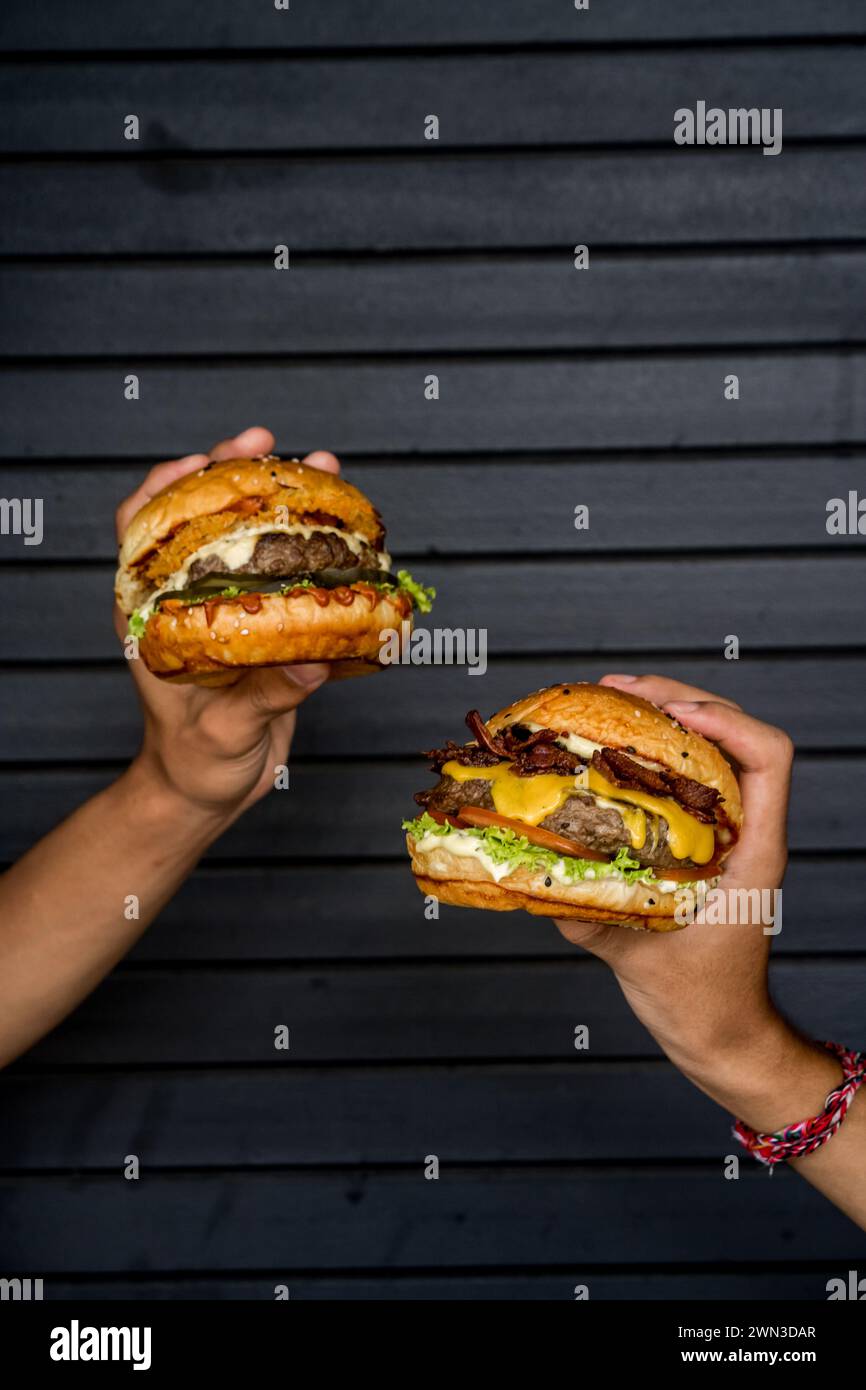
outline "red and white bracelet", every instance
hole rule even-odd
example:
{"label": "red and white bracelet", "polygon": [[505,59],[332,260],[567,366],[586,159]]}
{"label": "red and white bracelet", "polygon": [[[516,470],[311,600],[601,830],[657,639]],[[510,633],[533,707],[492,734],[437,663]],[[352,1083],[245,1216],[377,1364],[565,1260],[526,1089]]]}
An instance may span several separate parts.
{"label": "red and white bracelet", "polygon": [[776,1133],[759,1133],[740,1120],[735,1121],[732,1132],[734,1137],[762,1163],[772,1169],[776,1164],[811,1153],[829,1140],[841,1126],[851,1102],[858,1089],[866,1080],[866,1053],[854,1051],[832,1042],[823,1042],[823,1046],[833,1053],[840,1061],[843,1071],[843,1080],[826,1098],[824,1109],[816,1116],[791,1125]]}

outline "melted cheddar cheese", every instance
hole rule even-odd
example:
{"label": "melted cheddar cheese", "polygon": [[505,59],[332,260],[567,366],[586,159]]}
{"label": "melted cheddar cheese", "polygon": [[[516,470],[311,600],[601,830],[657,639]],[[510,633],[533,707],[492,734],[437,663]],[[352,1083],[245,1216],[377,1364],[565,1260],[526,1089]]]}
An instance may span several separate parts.
{"label": "melted cheddar cheese", "polygon": [[659,797],[639,791],[619,788],[606,780],[594,768],[589,767],[587,784],[590,790],[600,796],[618,802],[625,802],[655,814],[665,820],[668,826],[668,845],[674,857],[681,860],[689,858],[696,864],[709,863],[713,856],[715,844],[714,826],[699,821],[670,798]]}
{"label": "melted cheddar cheese", "polygon": [[443,765],[442,773],[459,783],[478,779],[490,781],[493,804],[498,814],[535,826],[554,813],[578,790],[587,790],[601,803],[615,808],[622,818],[633,849],[640,850],[646,842],[646,812],[662,817],[668,827],[668,845],[674,857],[681,860],[690,859],[696,864],[709,863],[713,856],[715,845],[714,828],[697,820],[672,799],[616,787],[591,767],[575,776],[543,773],[528,777],[516,777],[507,761],[490,768],[469,767],[452,760]]}
{"label": "melted cheddar cheese", "polygon": [[495,809],[500,815],[535,826],[559,809],[576,790],[576,777],[543,773],[528,777],[518,777],[511,770],[511,763],[502,763],[491,768],[466,767],[455,761],[448,761],[442,768],[442,773],[460,783],[480,778],[491,782],[491,793]]}

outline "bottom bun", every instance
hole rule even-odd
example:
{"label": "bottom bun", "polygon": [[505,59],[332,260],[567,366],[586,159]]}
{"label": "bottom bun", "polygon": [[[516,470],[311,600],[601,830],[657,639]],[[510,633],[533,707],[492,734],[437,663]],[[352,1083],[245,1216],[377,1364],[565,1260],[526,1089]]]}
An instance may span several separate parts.
{"label": "bottom bun", "polygon": [[401,623],[411,616],[411,602],[405,594],[356,586],[333,590],[319,589],[285,595],[278,593],[242,596],[260,600],[258,611],[248,612],[240,599],[226,599],[212,605],[188,605],[169,599],[150,617],[138,650],[148,669],[165,680],[213,686],[232,684],[249,668],[316,662],[340,663],[335,676],[363,674],[383,668],[379,659],[383,629],[401,630]]}
{"label": "bottom bun", "polygon": [[680,892],[660,892],[655,884],[627,883],[620,879],[581,880],[572,884],[560,884],[543,873],[521,867],[496,883],[479,860],[450,852],[442,845],[421,854],[410,835],[407,841],[412,861],[412,869],[420,891],[448,904],[497,911],[524,910],[535,915],[605,924],[617,924],[639,930],[666,932],[680,930],[688,923],[676,921],[674,914],[681,901]]}

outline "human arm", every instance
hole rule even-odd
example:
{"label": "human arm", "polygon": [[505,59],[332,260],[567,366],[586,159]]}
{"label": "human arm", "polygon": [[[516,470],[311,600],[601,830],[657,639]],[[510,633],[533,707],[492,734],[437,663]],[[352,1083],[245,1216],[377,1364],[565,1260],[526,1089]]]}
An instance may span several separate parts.
{"label": "human arm", "polygon": [[[250,672],[228,690],[166,684],[151,674],[138,659],[129,663],[143,710],[144,733],[141,751],[118,779],[51,831],[0,879],[0,1066],[7,1063],[59,1023],[127,952],[195,866],[203,851],[273,786],[274,769],[285,762],[294,731],[296,706],[328,677],[326,665],[275,668]],[[214,459],[268,453],[274,445],[271,433],[255,428],[217,445],[210,455],[194,455],[157,466],[117,513],[118,540],[139,507],[168,483]],[[340,467],[332,454],[316,453],[305,461],[332,472]],[[119,635],[126,623],[116,614]]]}
{"label": "human arm", "polygon": [[[760,921],[708,924],[699,919],[683,930],[661,935],[566,921],[557,923],[564,936],[610,964],[630,1006],[682,1073],[726,1109],[758,1131],[770,1133],[822,1111],[827,1094],[841,1081],[840,1064],[821,1046],[801,1035],[775,1008],[768,986],[769,937]],[[725,892],[743,889],[775,890],[781,886],[787,861],[786,824],[793,746],[786,734],[747,715],[734,703],[663,677],[609,675],[601,682],[645,697],[670,712],[681,724],[715,741],[737,766],[744,809],[743,833],[726,864],[719,886]],[[813,1154],[793,1161],[791,1166],[866,1229],[866,1102],[858,1093],[839,1132]]]}

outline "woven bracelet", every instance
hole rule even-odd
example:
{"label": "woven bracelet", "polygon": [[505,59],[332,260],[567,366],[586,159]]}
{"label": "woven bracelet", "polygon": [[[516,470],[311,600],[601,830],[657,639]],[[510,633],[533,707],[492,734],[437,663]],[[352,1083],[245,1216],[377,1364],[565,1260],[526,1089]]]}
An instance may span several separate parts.
{"label": "woven bracelet", "polygon": [[777,1164],[812,1153],[831,1138],[841,1126],[854,1095],[866,1078],[866,1053],[853,1051],[831,1041],[821,1044],[837,1057],[843,1068],[843,1080],[826,1098],[824,1109],[816,1116],[791,1125],[775,1133],[759,1133],[740,1120],[735,1121],[732,1132],[734,1137],[762,1163],[772,1169]]}

